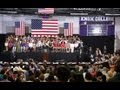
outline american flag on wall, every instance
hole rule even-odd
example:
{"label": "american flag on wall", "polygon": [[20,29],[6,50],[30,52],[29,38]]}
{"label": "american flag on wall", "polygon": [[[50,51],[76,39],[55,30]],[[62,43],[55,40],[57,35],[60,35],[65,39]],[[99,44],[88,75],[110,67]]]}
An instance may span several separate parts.
{"label": "american flag on wall", "polygon": [[54,12],[54,8],[40,8],[39,10],[38,8],[38,13],[43,14],[53,14]]}
{"label": "american flag on wall", "polygon": [[32,19],[31,22],[31,36],[34,37],[41,37],[45,36],[52,37],[57,37],[59,33],[58,24],[58,20],[46,20],[42,19],[44,20],[40,19]]}
{"label": "american flag on wall", "polygon": [[19,21],[15,22],[15,35],[25,35],[25,22],[23,21]]}
{"label": "american flag on wall", "polygon": [[64,23],[64,36],[72,36],[73,34],[73,23]]}

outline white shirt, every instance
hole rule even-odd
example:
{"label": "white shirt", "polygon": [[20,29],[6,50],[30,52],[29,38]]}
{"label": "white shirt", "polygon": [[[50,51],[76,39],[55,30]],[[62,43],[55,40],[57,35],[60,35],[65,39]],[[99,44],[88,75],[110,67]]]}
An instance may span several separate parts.
{"label": "white shirt", "polygon": [[70,44],[70,48],[74,48],[74,44]]}
{"label": "white shirt", "polygon": [[30,42],[29,45],[30,49],[31,48],[33,47],[33,43]]}
{"label": "white shirt", "polygon": [[78,47],[78,43],[75,43],[74,46],[76,49]]}
{"label": "white shirt", "polygon": [[16,36],[15,40],[17,41],[18,39]]}
{"label": "white shirt", "polygon": [[6,42],[5,44],[6,48],[8,46],[8,42]]}
{"label": "white shirt", "polygon": [[80,44],[82,48],[83,46],[83,42],[81,40]]}
{"label": "white shirt", "polygon": [[74,50],[74,44],[70,44],[71,51],[73,54]]}

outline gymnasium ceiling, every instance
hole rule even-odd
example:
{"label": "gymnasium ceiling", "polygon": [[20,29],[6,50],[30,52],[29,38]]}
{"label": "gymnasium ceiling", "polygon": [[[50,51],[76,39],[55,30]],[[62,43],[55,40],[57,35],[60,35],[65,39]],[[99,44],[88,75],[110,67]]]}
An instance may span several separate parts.
{"label": "gymnasium ceiling", "polygon": [[[74,16],[77,15],[75,16],[84,15],[100,15],[115,16],[120,16],[120,8],[55,8],[55,12],[54,15],[65,15]],[[0,14],[17,14],[32,15],[41,15],[37,13],[38,9],[39,8],[0,8]]]}

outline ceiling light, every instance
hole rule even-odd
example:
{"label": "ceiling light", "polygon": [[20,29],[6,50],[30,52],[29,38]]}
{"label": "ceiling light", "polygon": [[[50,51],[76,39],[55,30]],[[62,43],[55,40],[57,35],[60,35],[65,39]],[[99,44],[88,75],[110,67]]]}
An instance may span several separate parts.
{"label": "ceiling light", "polygon": [[88,15],[88,13],[70,13],[70,15]]}
{"label": "ceiling light", "polygon": [[107,13],[104,15],[120,15],[120,14],[111,14]]}

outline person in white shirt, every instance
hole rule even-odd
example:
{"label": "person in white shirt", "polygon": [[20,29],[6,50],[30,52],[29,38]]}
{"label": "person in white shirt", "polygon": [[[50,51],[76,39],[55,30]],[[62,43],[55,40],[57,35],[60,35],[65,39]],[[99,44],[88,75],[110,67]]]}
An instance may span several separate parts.
{"label": "person in white shirt", "polygon": [[98,48],[96,48],[96,56],[99,56],[97,57],[102,56],[102,53],[100,49]]}
{"label": "person in white shirt", "polygon": [[39,52],[40,48],[41,41],[39,41],[41,40],[37,41],[36,46],[36,51]]}
{"label": "person in white shirt", "polygon": [[33,49],[33,43],[31,42],[29,42],[29,50],[32,51]]}
{"label": "person in white shirt", "polygon": [[77,51],[79,44],[76,40],[76,42],[74,44],[75,51]]}
{"label": "person in white shirt", "polygon": [[18,41],[18,36],[16,36],[15,40]]}
{"label": "person in white shirt", "polygon": [[70,44],[71,53],[74,53],[74,46],[75,46],[73,42],[71,43]]}
{"label": "person in white shirt", "polygon": [[80,47],[83,48],[83,41],[81,39],[80,41],[79,44],[80,42]]}
{"label": "person in white shirt", "polygon": [[8,51],[8,41],[6,39],[5,46],[5,50]]}
{"label": "person in white shirt", "polygon": [[12,53],[15,53],[16,51],[16,47],[15,42],[12,49]]}

